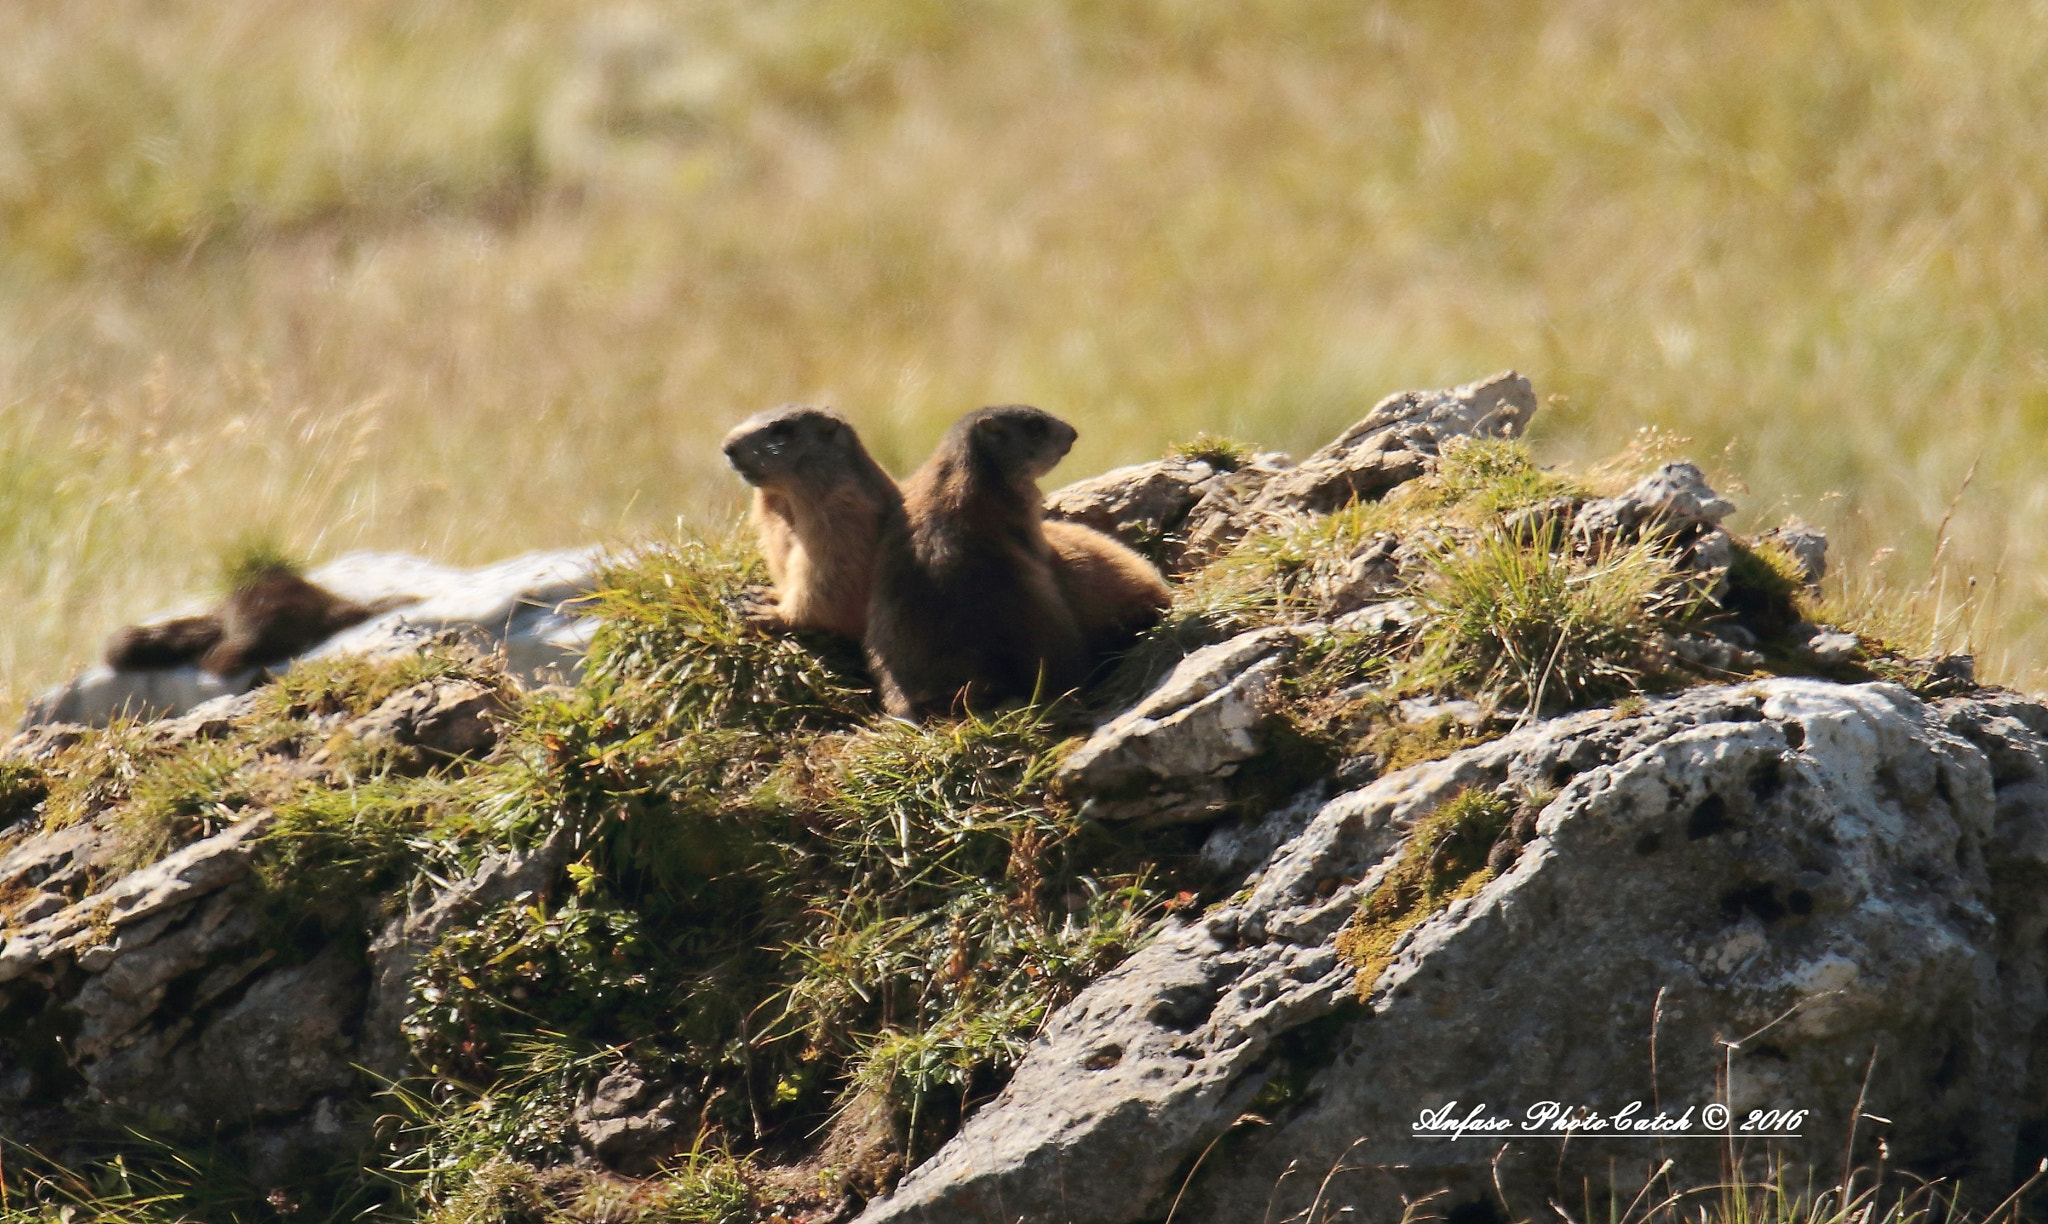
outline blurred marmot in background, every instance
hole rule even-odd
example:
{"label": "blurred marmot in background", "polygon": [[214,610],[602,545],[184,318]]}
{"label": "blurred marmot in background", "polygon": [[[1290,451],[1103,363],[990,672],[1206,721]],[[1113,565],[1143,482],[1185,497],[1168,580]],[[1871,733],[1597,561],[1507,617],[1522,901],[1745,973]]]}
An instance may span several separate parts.
{"label": "blurred marmot in background", "polygon": [[171,668],[195,663],[216,677],[282,662],[405,600],[381,601],[370,606],[341,597],[307,580],[286,562],[276,561],[258,564],[232,583],[230,592],[215,612],[152,624],[126,626],[111,635],[103,651],[107,665],[125,671]]}
{"label": "blurred marmot in background", "polygon": [[1087,671],[1086,643],[1059,579],[1042,524],[1042,505],[1036,481],[1065,455],[1077,435],[1072,426],[1035,408],[1008,405],[969,412],[947,431],[933,455],[905,482],[903,510],[883,525],[864,645],[886,708],[895,715],[920,718],[965,707],[982,710],[1015,699],[1057,697],[1080,683]]}
{"label": "blurred marmot in background", "polygon": [[[865,634],[870,586],[883,522],[901,510],[902,496],[896,484],[870,456],[849,421],[833,410],[790,404],[752,416],[728,433],[721,446],[735,470],[755,489],[751,518],[776,591],[775,618],[793,628],[828,629],[859,641]],[[1171,602],[1171,592],[1154,566],[1115,539],[1077,523],[1045,522],[1042,529],[1053,555],[1057,580],[1092,655],[1119,649],[1157,621]]]}

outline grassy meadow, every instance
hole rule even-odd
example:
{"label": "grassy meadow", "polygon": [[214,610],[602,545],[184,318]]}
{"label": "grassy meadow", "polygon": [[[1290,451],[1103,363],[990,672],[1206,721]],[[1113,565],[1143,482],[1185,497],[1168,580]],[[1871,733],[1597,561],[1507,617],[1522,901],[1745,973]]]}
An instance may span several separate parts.
{"label": "grassy meadow", "polygon": [[1921,612],[1996,678],[2039,687],[2048,651],[2048,4],[1892,0],[1341,4],[1335,0],[713,0],[617,4],[247,0],[13,0],[0,8],[0,585],[0,714],[93,656],[109,628],[206,586],[221,546],[248,532],[273,532],[316,559],[363,546],[415,550],[454,562],[729,520],[741,499],[714,442],[740,416],[787,399],[831,403],[852,415],[885,465],[907,470],[957,412],[986,402],[1032,402],[1074,420],[1082,439],[1056,480],[1147,457],[1200,430],[1305,453],[1391,391],[1520,368],[1551,398],[1534,438],[1547,461],[1591,463],[1653,426],[1683,438],[1756,528],[1794,511],[1829,529],[1848,594]]}

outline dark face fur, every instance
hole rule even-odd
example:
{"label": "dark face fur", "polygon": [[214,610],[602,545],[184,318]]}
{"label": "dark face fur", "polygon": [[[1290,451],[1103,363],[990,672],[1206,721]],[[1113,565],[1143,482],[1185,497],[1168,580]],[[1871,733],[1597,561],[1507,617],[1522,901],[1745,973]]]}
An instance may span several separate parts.
{"label": "dark face fur", "polygon": [[720,447],[735,470],[752,486],[766,485],[802,472],[807,465],[821,457],[835,455],[856,444],[850,424],[836,411],[799,405],[788,405],[756,414],[729,431]]}
{"label": "dark face fur", "polygon": [[1067,454],[1078,435],[1074,427],[1050,414],[1029,406],[1015,405],[980,409],[964,418],[960,426],[968,431],[973,451],[1011,479],[1032,482],[1050,472]]}

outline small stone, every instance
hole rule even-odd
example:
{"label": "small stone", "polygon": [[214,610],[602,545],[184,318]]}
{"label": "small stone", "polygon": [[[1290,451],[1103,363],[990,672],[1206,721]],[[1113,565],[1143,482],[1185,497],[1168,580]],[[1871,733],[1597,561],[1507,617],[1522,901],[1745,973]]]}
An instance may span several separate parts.
{"label": "small stone", "polygon": [[1855,634],[1838,631],[1822,631],[1807,640],[1804,649],[1816,662],[1831,666],[1848,663],[1861,656],[1860,642]]}
{"label": "small stone", "polygon": [[8,917],[9,924],[24,925],[52,915],[67,907],[70,902],[64,895],[48,892],[36,892]]}
{"label": "small stone", "polygon": [[1782,546],[1798,563],[1808,586],[1816,588],[1826,575],[1827,537],[1818,529],[1813,527],[1797,516],[1790,516],[1781,525],[1763,533],[1758,539]]}

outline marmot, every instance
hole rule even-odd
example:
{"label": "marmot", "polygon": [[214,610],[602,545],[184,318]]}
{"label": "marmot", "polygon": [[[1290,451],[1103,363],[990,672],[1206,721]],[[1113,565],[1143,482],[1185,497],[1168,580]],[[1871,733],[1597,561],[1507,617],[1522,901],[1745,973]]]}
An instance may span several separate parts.
{"label": "marmot", "polygon": [[[901,510],[902,496],[894,481],[872,460],[851,424],[832,410],[790,405],[752,416],[728,433],[721,447],[734,467],[755,490],[751,520],[776,589],[775,619],[794,627],[828,629],[858,640],[864,635],[876,548],[884,517]],[[1043,525],[1061,586],[1091,655],[1119,649],[1158,620],[1171,601],[1171,592],[1155,567],[1114,538],[1079,524],[1048,520]]]}
{"label": "marmot", "polygon": [[721,448],[734,468],[754,490],[751,519],[777,595],[771,617],[790,628],[828,630],[858,641],[863,637],[877,544],[885,519],[901,513],[902,495],[889,475],[869,456],[849,421],[831,409],[788,405],[752,416],[727,434]]}
{"label": "marmot", "polygon": [[366,605],[342,597],[312,583],[283,564],[266,566],[236,586],[215,612],[148,625],[125,626],[110,636],[105,649],[106,664],[117,670],[143,670],[176,667],[196,661],[203,669],[218,676],[285,661],[402,600]]}
{"label": "marmot", "polygon": [[905,482],[902,511],[887,518],[881,535],[864,643],[886,708],[895,715],[920,718],[965,706],[984,709],[1017,698],[1060,696],[1086,676],[1086,644],[1057,577],[1042,523],[1042,506],[1036,480],[1063,458],[1077,435],[1072,426],[1033,407],[1005,406],[972,411],[950,427],[932,456]]}
{"label": "marmot", "polygon": [[1077,523],[1049,519],[1041,526],[1054,558],[1057,579],[1090,652],[1095,657],[1124,648],[1142,631],[1158,623],[1172,603],[1172,593],[1158,569],[1136,552],[1107,534]]}

